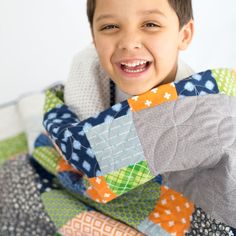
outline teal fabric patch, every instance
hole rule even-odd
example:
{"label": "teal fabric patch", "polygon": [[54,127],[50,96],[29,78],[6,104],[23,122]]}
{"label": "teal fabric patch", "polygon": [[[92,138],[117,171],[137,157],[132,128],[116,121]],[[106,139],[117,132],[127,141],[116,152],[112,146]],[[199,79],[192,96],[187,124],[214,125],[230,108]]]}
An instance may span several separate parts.
{"label": "teal fabric patch", "polygon": [[132,114],[128,113],[127,115],[120,117],[116,119],[112,119],[111,122],[106,122],[100,125],[94,127],[86,131],[86,135],[94,152],[97,159],[103,175],[116,171],[120,169],[144,160],[145,160],[142,148],[133,123]]}
{"label": "teal fabric patch", "polygon": [[141,223],[137,228],[138,230],[146,235],[151,236],[169,236],[172,235],[168,233],[163,229],[159,226],[160,225],[155,224],[147,219],[145,219],[145,220],[141,222]]}

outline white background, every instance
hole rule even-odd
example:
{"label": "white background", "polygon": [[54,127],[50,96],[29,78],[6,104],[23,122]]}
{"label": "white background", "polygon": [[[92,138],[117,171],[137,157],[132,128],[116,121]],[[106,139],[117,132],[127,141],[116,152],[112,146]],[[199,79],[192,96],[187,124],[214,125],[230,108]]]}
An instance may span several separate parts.
{"label": "white background", "polygon": [[[86,16],[86,0],[0,0],[0,105],[14,100],[23,94],[34,91],[38,91],[57,81],[65,81],[68,76],[73,55],[88,45],[91,41],[90,31]],[[236,0],[193,0],[195,21],[196,27],[194,39],[188,51],[181,56],[197,71],[215,67],[236,67],[236,13],[235,15],[236,4]]]}

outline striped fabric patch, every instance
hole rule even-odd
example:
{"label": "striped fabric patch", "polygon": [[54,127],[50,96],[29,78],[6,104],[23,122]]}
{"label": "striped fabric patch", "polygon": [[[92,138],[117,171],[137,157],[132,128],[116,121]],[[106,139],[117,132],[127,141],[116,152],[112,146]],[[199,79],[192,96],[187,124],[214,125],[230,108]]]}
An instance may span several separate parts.
{"label": "striped fabric patch", "polygon": [[229,69],[214,69],[213,71],[212,69],[212,74],[215,78],[220,91],[220,93],[225,94],[227,95],[236,97],[236,75],[234,71]]}

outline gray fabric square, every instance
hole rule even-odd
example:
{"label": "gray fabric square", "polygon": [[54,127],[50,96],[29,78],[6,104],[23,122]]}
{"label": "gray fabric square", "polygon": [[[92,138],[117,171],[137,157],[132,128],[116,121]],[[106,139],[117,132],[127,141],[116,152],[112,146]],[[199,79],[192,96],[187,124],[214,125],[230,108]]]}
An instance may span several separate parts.
{"label": "gray fabric square", "polygon": [[205,211],[214,218],[234,227],[236,227],[236,215],[235,208],[231,207],[236,205],[236,190],[235,186],[236,180],[236,119],[235,115],[236,107],[236,98],[223,95],[207,95],[209,96],[190,97],[163,104],[152,109],[147,109],[133,114],[135,126],[143,148],[145,157],[147,159],[150,169],[154,175],[163,174],[163,183],[175,190],[184,194],[187,198]]}

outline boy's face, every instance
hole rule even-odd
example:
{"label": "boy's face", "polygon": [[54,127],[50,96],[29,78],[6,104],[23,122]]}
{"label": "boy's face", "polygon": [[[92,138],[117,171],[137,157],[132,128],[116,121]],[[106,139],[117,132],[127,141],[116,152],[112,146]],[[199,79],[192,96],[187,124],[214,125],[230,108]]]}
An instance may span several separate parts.
{"label": "boy's face", "polygon": [[97,0],[93,24],[93,39],[100,59],[100,63],[111,78],[118,86],[121,90],[131,95],[137,95],[145,92],[160,84],[168,83],[174,80],[177,68],[178,51],[186,48],[190,40],[186,42],[186,37],[189,37],[189,33],[192,33],[192,25],[188,26],[188,24],[180,30],[178,18],[175,12],[170,6],[167,0]]}

